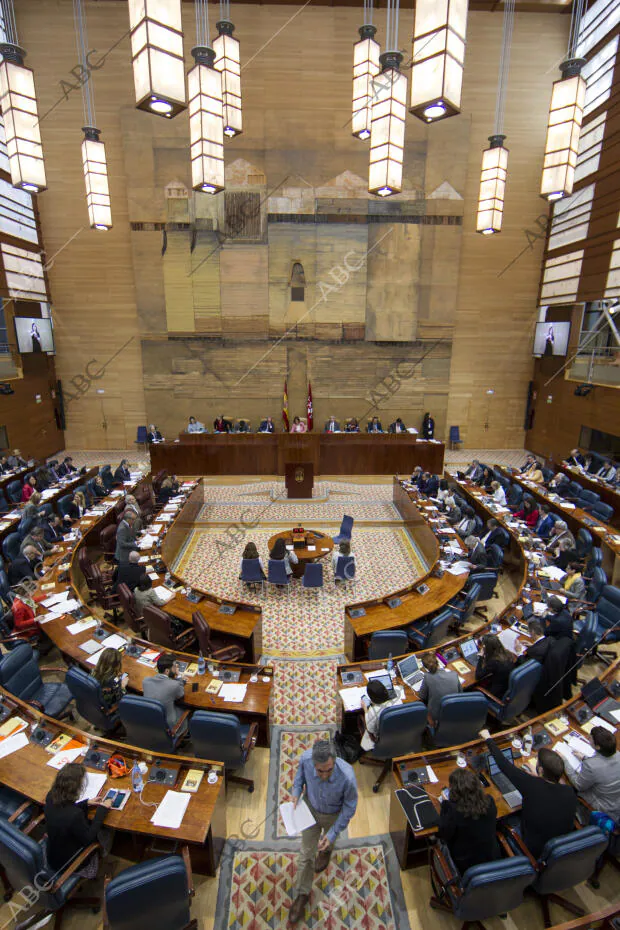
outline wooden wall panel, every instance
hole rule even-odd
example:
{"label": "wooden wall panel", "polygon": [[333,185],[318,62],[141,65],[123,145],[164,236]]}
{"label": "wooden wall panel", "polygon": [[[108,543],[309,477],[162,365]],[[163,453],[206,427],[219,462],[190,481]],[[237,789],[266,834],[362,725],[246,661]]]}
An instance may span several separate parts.
{"label": "wooden wall panel", "polygon": [[370,228],[368,242],[368,291],[366,311],[366,339],[381,341],[392,340],[406,342],[415,340],[417,333],[418,301],[418,289],[420,278],[420,252],[421,226],[395,223],[375,225]]}
{"label": "wooden wall panel", "polygon": [[267,337],[269,325],[268,292],[268,250],[266,245],[241,245],[237,243],[229,246],[225,244],[220,253],[220,277],[222,282],[226,282],[226,286],[221,288],[221,302],[222,330],[228,336],[236,334],[247,339],[258,339]]}
{"label": "wooden wall panel", "polygon": [[[55,376],[54,359],[43,354],[28,354],[21,356],[23,378],[12,380],[11,385],[15,392],[10,395],[0,395],[0,426],[6,427],[10,449],[19,448],[25,458],[50,456],[64,448],[64,434],[58,428],[55,416],[55,403],[51,393],[51,388],[55,388]],[[36,401],[36,395],[41,395],[41,402]]]}
{"label": "wooden wall panel", "polygon": [[193,281],[192,272],[192,263],[190,251],[190,236],[188,231],[167,231],[167,248],[163,258],[163,275],[164,283],[167,329],[171,332],[187,333],[195,330]]}

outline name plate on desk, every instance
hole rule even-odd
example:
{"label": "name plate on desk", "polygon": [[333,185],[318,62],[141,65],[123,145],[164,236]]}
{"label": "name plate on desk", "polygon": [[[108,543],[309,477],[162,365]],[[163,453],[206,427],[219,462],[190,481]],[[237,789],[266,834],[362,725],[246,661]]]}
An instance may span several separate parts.
{"label": "name plate on desk", "polygon": [[364,608],[360,607],[361,608],[356,608],[348,611],[349,615],[351,619],[358,619],[366,615],[366,612]]}
{"label": "name plate on desk", "polygon": [[222,604],[219,609],[219,613],[227,615],[233,615],[236,611],[236,606],[231,604]]}
{"label": "name plate on desk", "polygon": [[392,597],[385,602],[390,609],[394,609],[402,605],[402,599],[399,597]]}

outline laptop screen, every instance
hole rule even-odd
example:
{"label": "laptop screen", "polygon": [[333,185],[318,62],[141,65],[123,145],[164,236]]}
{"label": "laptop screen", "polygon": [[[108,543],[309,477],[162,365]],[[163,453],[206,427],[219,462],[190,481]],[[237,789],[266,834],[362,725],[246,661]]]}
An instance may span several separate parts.
{"label": "laptop screen", "polygon": [[595,677],[582,686],[581,694],[584,699],[592,708],[609,696],[605,687],[598,678]]}
{"label": "laptop screen", "polygon": [[[493,757],[489,752],[488,758],[488,762],[489,774],[492,776],[498,774],[500,771],[499,766]],[[509,762],[513,761],[512,747],[508,747],[504,749],[503,748],[502,753]]]}
{"label": "laptop screen", "polygon": [[384,685],[388,693],[393,693],[394,689],[393,682],[391,676],[387,674],[379,676],[378,675],[374,677],[374,680],[379,681]]}
{"label": "laptop screen", "polygon": [[470,656],[478,654],[478,648],[476,643],[474,639],[468,640],[461,643],[461,650],[464,657],[466,658]]}
{"label": "laptop screen", "polygon": [[415,655],[411,655],[406,658],[398,662],[398,667],[401,677],[404,679],[419,670],[419,664]]}

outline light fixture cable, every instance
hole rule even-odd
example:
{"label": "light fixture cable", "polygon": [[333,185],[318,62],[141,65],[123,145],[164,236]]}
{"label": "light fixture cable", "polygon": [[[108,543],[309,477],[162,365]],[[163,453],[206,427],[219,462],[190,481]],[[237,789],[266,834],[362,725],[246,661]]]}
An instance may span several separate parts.
{"label": "light fixture cable", "polygon": [[94,128],[96,125],[95,116],[94,99],[87,59],[88,47],[85,16],[83,6],[83,0],[73,0],[74,21],[79,64],[81,65],[83,78],[81,85],[85,126]]}
{"label": "light fixture cable", "polygon": [[196,31],[197,39],[197,46],[210,47],[208,8],[208,0],[195,0]]}
{"label": "light fixture cable", "polygon": [[495,135],[503,135],[506,91],[510,64],[511,47],[514,23],[515,0],[506,0],[504,9],[502,45],[500,56],[495,115]]}

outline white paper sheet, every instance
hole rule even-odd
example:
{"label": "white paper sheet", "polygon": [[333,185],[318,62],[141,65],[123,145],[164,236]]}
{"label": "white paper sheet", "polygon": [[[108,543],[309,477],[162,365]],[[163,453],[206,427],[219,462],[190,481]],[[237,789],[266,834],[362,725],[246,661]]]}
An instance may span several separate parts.
{"label": "white paper sheet", "polygon": [[547,577],[555,581],[560,581],[567,575],[564,571],[555,566],[550,565],[540,570],[539,574],[544,577]]}
{"label": "white paper sheet", "polygon": [[66,628],[71,635],[76,635],[98,625],[97,619],[93,617],[89,617],[76,621],[75,623],[69,624]]}
{"label": "white paper sheet", "polygon": [[0,759],[1,759],[28,745],[28,737],[23,731],[8,737],[0,742]]}
{"label": "white paper sheet", "polygon": [[620,710],[611,710],[610,712],[612,717],[620,722]]}
{"label": "white paper sheet", "polygon": [[314,825],[316,821],[302,797],[295,808],[293,802],[285,802],[281,804],[279,810],[288,836],[292,837],[298,835],[305,829]]}
{"label": "white paper sheet", "polygon": [[57,617],[59,617],[71,611],[79,609],[82,605],[77,599],[69,599],[55,604],[49,607],[49,613]]}
{"label": "white paper sheet", "polygon": [[469,565],[463,561],[459,561],[449,566],[447,570],[449,574],[457,575],[461,575],[469,572]]}
{"label": "white paper sheet", "polygon": [[596,751],[591,744],[581,737],[570,735],[563,738],[564,740],[572,751],[577,751],[583,754],[586,758],[590,758],[596,754]]}
{"label": "white paper sheet", "polygon": [[184,792],[179,792],[168,790],[166,794],[151,818],[151,822],[156,826],[174,829],[178,829],[181,824],[191,797],[190,793]]}
{"label": "white paper sheet", "polygon": [[91,639],[79,645],[81,646],[78,647],[89,655],[101,651],[101,646],[99,642],[95,640]]}
{"label": "white paper sheet", "polygon": [[67,764],[76,760],[83,752],[85,747],[78,747],[55,753],[48,762],[47,765],[56,769],[59,770]]}
{"label": "white paper sheet", "polygon": [[96,667],[103,651],[99,645],[99,649],[88,656],[86,662],[94,667]]}
{"label": "white paper sheet", "polygon": [[166,586],[160,585],[153,589],[159,598],[167,602],[173,599],[175,595],[173,591],[172,593]]}
{"label": "white paper sheet", "polygon": [[375,678],[387,675],[388,671],[387,668],[380,668],[372,671],[364,672],[365,678],[369,681]]}
{"label": "white paper sheet", "polygon": [[498,636],[498,638],[504,647],[506,649],[515,655],[520,655],[523,650],[522,644],[518,642],[519,636],[518,632],[511,629],[503,629]]}
{"label": "white paper sheet", "polygon": [[54,605],[67,601],[71,595],[71,591],[68,589],[61,592],[56,592],[43,600],[42,602],[42,606],[50,608]]}
{"label": "white paper sheet", "polygon": [[579,769],[581,765],[581,761],[577,758],[566,743],[559,741],[553,748],[572,768]]}
{"label": "white paper sheet", "polygon": [[101,643],[101,648],[111,648],[118,649],[123,647],[127,645],[127,640],[124,636],[114,633],[105,638]]}
{"label": "white paper sheet", "polygon": [[101,789],[107,780],[107,773],[96,773],[86,772],[86,781],[77,803],[87,800],[92,800],[100,793]]}
{"label": "white paper sheet", "polygon": [[247,683],[242,684],[236,683],[223,683],[217,696],[224,701],[235,703],[241,703],[245,698],[247,690]]}
{"label": "white paper sheet", "polygon": [[434,771],[430,765],[426,766],[428,776],[431,783],[437,783],[439,780]]}
{"label": "white paper sheet", "polygon": [[148,572],[148,577],[153,581],[158,581],[159,579],[159,574],[155,572]]}
{"label": "white paper sheet", "polygon": [[137,547],[141,550],[150,549],[154,544],[156,537],[146,534],[139,542]]}
{"label": "white paper sheet", "polygon": [[340,689],[339,693],[342,699],[345,711],[353,711],[361,709],[361,697],[367,693],[365,686],[356,686],[351,688]]}

